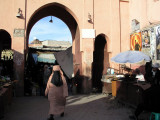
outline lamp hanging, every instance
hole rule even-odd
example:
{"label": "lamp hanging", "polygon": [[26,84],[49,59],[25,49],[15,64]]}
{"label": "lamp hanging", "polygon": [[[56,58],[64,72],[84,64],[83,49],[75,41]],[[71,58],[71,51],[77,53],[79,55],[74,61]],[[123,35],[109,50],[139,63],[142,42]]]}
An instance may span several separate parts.
{"label": "lamp hanging", "polygon": [[51,15],[51,20],[48,22],[53,23],[52,17]]}

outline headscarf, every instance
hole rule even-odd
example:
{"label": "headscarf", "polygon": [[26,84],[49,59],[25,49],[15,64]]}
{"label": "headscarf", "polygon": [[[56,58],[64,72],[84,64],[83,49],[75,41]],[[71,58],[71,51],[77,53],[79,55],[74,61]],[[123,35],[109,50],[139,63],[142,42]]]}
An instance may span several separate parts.
{"label": "headscarf", "polygon": [[62,74],[62,73],[59,65],[55,65],[54,67],[53,65],[53,75],[51,81],[51,83],[58,87],[62,86],[63,85],[62,76],[61,78]]}

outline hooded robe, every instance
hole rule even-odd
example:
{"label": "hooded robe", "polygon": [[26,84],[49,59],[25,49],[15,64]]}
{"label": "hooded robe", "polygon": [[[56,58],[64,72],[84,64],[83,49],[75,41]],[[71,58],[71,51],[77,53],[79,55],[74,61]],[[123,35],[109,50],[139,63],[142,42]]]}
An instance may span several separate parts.
{"label": "hooded robe", "polygon": [[[68,89],[66,80],[61,69],[59,65],[55,65],[54,67],[53,65],[53,71],[49,78],[45,92],[45,95],[49,94],[48,95],[48,99],[50,103],[49,115],[50,114],[51,114],[55,115],[60,114],[64,112],[66,102],[66,98],[68,95]],[[60,73],[61,79],[63,83],[61,86],[58,86],[54,85],[52,80],[53,80],[54,71],[59,71]]]}

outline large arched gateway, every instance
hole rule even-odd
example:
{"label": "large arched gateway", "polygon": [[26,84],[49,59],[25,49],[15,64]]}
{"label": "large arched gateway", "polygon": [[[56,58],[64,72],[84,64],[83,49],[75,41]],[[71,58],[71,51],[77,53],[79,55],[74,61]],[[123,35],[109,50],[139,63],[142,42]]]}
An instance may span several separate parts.
{"label": "large arched gateway", "polygon": [[62,20],[67,25],[70,30],[72,36],[72,40],[73,46],[72,44],[73,61],[73,65],[74,65],[79,62],[78,69],[77,71],[77,66],[76,67],[74,70],[75,76],[77,72],[79,69],[81,72],[82,68],[82,64],[80,60],[81,59],[80,44],[80,33],[78,24],[76,20],[77,17],[76,17],[70,9],[63,5],[59,3],[53,2],[55,3],[50,3],[43,6],[42,6],[35,11],[30,18],[27,26],[26,35],[26,43],[25,41],[26,52],[28,49],[28,41],[30,32],[34,24],[41,19],[47,16],[54,16]]}
{"label": "large arched gateway", "polygon": [[[106,39],[107,43],[107,47],[103,48],[104,52],[104,61],[103,68],[103,73],[101,74],[106,74],[107,67],[120,67],[115,65],[110,62],[110,58],[117,53],[121,52],[122,45],[124,51],[131,47],[129,47],[129,28],[130,24],[129,13],[129,0],[66,0],[4,0],[0,0],[0,29],[7,31],[10,35],[12,39],[11,48],[14,52],[13,58],[14,70],[14,79],[18,81],[16,89],[16,95],[20,96],[24,95],[24,73],[26,58],[25,58],[28,51],[28,41],[30,32],[34,24],[41,19],[47,16],[54,16],[62,20],[68,27],[72,35],[72,41],[73,65],[75,78],[78,80],[79,87],[80,92],[89,93],[92,89],[92,83],[96,86],[96,82],[92,82],[92,77],[94,73],[92,73],[93,69],[98,69],[96,68],[100,66],[93,66],[96,67],[92,69],[92,65],[98,62],[92,58],[94,57],[98,58],[98,55],[95,56],[92,54],[100,48],[105,46],[101,44],[98,48],[94,45],[101,43],[99,38],[100,36],[96,38],[95,36],[102,35],[101,32],[108,37],[104,39]],[[125,19],[121,18],[125,15]],[[120,27],[124,25],[125,22],[125,27]],[[94,51],[95,46],[97,49]]]}
{"label": "large arched gateway", "polygon": [[70,9],[63,5],[55,2],[56,3],[50,3],[43,6],[42,6],[35,11],[30,18],[27,26],[26,35],[26,43],[25,41],[26,52],[27,54],[28,47],[29,35],[32,28],[35,23],[41,19],[47,16],[54,16],[62,20],[68,27],[71,33],[72,37],[72,41],[73,45],[72,44],[73,61],[73,68],[76,63],[79,63],[78,68],[74,69],[75,76],[78,70],[80,70],[81,72],[82,68],[80,46],[80,33],[78,24],[76,20],[77,17],[76,17]]}

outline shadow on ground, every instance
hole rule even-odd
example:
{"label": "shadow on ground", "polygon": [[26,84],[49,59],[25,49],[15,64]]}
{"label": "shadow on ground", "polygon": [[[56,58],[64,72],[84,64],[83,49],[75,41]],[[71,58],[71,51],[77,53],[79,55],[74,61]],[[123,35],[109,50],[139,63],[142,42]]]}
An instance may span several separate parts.
{"label": "shadow on ground", "polygon": [[[102,94],[92,94],[90,95],[77,95],[69,96],[67,99],[67,103],[65,111],[65,115],[62,119],[60,116],[55,116],[55,120],[129,120],[129,115],[131,115],[134,109],[117,102],[117,100],[112,98],[111,96],[107,96]],[[13,98],[13,100],[12,104],[6,111],[5,116],[3,120],[47,120],[49,107],[49,103],[47,99],[47,98],[39,96],[34,96],[30,97],[21,97]],[[146,120],[148,119],[143,119]]]}

